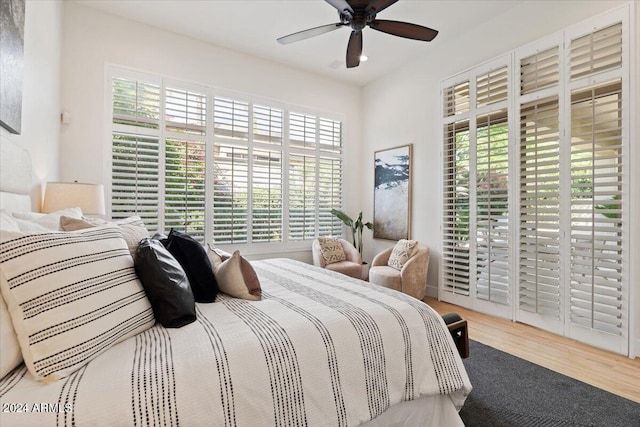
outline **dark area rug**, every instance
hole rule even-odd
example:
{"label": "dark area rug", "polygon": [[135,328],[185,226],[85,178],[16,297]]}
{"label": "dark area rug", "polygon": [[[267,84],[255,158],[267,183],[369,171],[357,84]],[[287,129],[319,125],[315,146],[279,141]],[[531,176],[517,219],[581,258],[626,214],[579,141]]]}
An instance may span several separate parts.
{"label": "dark area rug", "polygon": [[580,426],[615,427],[640,427],[640,403],[636,403],[490,347],[471,340],[470,345],[470,357],[463,360],[474,389],[459,414],[467,427],[494,427],[511,426],[515,427]]}

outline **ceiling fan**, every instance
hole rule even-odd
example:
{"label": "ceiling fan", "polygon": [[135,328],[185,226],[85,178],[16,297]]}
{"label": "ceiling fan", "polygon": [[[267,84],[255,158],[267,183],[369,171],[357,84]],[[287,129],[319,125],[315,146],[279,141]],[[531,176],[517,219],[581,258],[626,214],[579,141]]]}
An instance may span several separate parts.
{"label": "ceiling fan", "polygon": [[287,44],[303,40],[329,32],[348,25],[352,29],[347,48],[346,57],[347,68],[357,67],[360,63],[363,46],[362,37],[362,30],[367,26],[375,30],[393,35],[416,40],[431,41],[436,37],[438,31],[424,26],[398,21],[376,19],[377,14],[399,0],[324,0],[338,10],[340,19],[338,23],[325,25],[297,32],[277,39],[280,44]]}

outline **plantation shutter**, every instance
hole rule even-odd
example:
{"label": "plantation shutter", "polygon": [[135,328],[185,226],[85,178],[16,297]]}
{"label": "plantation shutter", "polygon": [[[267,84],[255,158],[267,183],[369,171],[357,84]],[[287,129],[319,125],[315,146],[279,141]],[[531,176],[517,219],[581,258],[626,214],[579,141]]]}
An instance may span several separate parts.
{"label": "plantation shutter", "polygon": [[443,280],[443,289],[454,294],[469,295],[470,291],[470,180],[470,142],[468,113],[470,105],[469,90],[469,82],[465,81],[445,89],[443,93],[445,122],[444,129],[444,151],[443,155],[444,165],[443,190],[443,252],[442,256]]}
{"label": "plantation shutter", "polygon": [[253,149],[252,190],[252,242],[258,242],[281,241],[283,225],[282,206],[282,155],[280,151],[272,151]]}
{"label": "plantation shutter", "polygon": [[506,103],[508,91],[508,68],[504,66],[480,75],[476,79],[476,147],[475,151],[476,191],[475,219],[476,229],[476,298],[504,304],[508,304],[509,286],[509,155],[509,133]]}
{"label": "plantation shutter", "polygon": [[[560,164],[559,103],[557,95],[522,104],[520,108],[519,186],[519,309],[529,312],[550,316],[555,319],[561,318],[560,282],[561,278],[560,263]],[[525,80],[522,87],[529,87],[529,82]],[[545,76],[545,80],[554,80],[551,76]]]}
{"label": "plantation shutter", "polygon": [[477,118],[476,136],[476,256],[477,260],[476,273],[476,297],[507,305],[509,282],[509,230],[508,187],[509,176],[508,159],[508,131],[506,109]]}
{"label": "plantation shutter", "polygon": [[343,136],[342,122],[335,120],[319,117],[319,148],[320,154],[318,158],[318,235],[323,236],[331,235],[338,236],[342,234],[342,222],[331,213],[331,209],[342,209],[342,162]]}
{"label": "plantation shutter", "polygon": [[552,38],[544,48],[523,54],[519,61],[519,92],[517,98],[519,105],[518,184],[518,207],[519,211],[518,232],[518,320],[561,333],[563,313],[561,286],[562,280],[561,257],[561,154],[560,111],[561,50],[558,38]]}
{"label": "plantation shutter", "polygon": [[620,68],[622,65],[622,23],[618,23],[575,39],[571,40],[570,53],[570,76],[572,81],[606,71]]}
{"label": "plantation shutter", "polygon": [[318,139],[317,130],[317,117],[299,113],[291,112],[289,115],[289,139],[291,147],[299,148],[316,149]]}
{"label": "plantation shutter", "polygon": [[158,219],[158,208],[160,200],[160,177],[158,167],[160,155],[160,125],[161,91],[159,83],[141,80],[134,78],[115,76],[111,78],[111,87],[113,108],[112,112],[111,193],[111,216],[115,219],[124,218],[134,214],[141,216],[149,230],[157,230],[159,226]]}
{"label": "plantation shutter", "polygon": [[141,216],[150,230],[168,233],[171,228],[188,234],[203,243],[212,241],[218,244],[244,244],[252,250],[259,250],[260,243],[270,243],[275,250],[304,249],[308,241],[320,235],[342,235],[341,221],[331,214],[331,209],[342,209],[343,122],[318,115],[294,112],[267,102],[254,102],[247,95],[212,93],[212,88],[108,66],[108,95],[113,105],[108,111],[112,143],[110,161],[111,181],[109,186],[111,217],[117,219],[137,214]]}
{"label": "plantation shutter", "polygon": [[167,87],[165,91],[165,178],[164,217],[166,230],[174,229],[190,235],[197,240],[204,243],[205,239],[205,207],[206,135],[207,97],[206,92],[200,93],[171,87]]}
{"label": "plantation shutter", "polygon": [[[520,48],[511,54],[511,63],[517,66],[518,88],[509,88],[509,73],[503,74],[501,69],[487,69],[500,60],[479,66],[443,82],[443,235],[440,297],[445,301],[512,318],[602,348],[624,354],[629,353],[629,292],[630,209],[635,205],[630,188],[630,88],[630,8],[622,7]],[[516,310],[510,310],[509,285],[515,290]],[[509,116],[508,105],[517,107],[517,117]],[[509,134],[516,149],[507,155]],[[514,239],[518,247],[509,251],[509,239]]]}
{"label": "plantation shutter", "polygon": [[302,240],[316,237],[316,232],[315,222],[316,216],[316,165],[317,161],[315,156],[297,155],[292,154],[289,159],[289,238],[292,240]]}
{"label": "plantation shutter", "polygon": [[341,158],[320,157],[318,160],[318,230],[318,236],[340,236],[342,233],[342,222],[331,213],[331,209],[341,209],[343,200],[342,195],[342,162]]}
{"label": "plantation shutter", "polygon": [[254,104],[253,109],[253,140],[256,142],[282,145],[283,137],[283,111],[280,109],[274,108],[267,106]]}
{"label": "plantation shutter", "polygon": [[214,242],[218,244],[244,243],[248,242],[248,179],[249,173],[248,148],[236,147],[230,145],[215,143],[214,148],[214,163],[215,167],[213,189],[214,194],[213,203],[214,218],[213,229]]}
{"label": "plantation shutter", "polygon": [[622,322],[626,315],[623,303],[625,299],[623,231],[626,225],[623,211],[625,166],[623,152],[623,51],[622,23],[617,23],[570,40],[571,110],[571,140],[570,175],[571,189],[570,230],[571,261],[570,276],[570,318],[572,335],[579,333],[576,327],[601,332],[599,345],[609,346],[616,351],[623,347],[614,338],[624,336],[627,326]]}
{"label": "plantation shutter", "polygon": [[550,48],[526,57],[520,60],[520,94],[524,95],[542,90],[548,88],[558,86],[560,78],[559,65],[560,67],[559,56],[559,47],[555,46]]}
{"label": "plantation shutter", "polygon": [[617,80],[593,87],[572,91],[571,191],[571,322],[617,335],[621,334],[623,269],[622,259],[623,203],[622,179],[623,175],[621,112],[621,81]]}

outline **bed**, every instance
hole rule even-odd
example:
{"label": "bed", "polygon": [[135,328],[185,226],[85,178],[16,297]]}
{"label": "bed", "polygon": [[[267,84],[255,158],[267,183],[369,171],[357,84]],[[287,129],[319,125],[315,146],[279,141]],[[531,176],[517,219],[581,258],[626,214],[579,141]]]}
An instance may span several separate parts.
{"label": "bed", "polygon": [[[112,346],[82,367],[64,378],[46,383],[36,381],[23,363],[0,380],[1,421],[3,425],[114,425],[317,426],[462,425],[458,412],[472,388],[452,339],[441,317],[425,304],[401,293],[289,259],[271,259],[251,262],[262,286],[262,301],[250,301],[219,295],[215,303],[197,304],[197,321],[178,329],[167,329],[157,324]],[[3,158],[0,186],[0,208],[9,210],[29,208],[29,186],[24,185],[25,169],[29,174],[27,153],[6,140],[2,142],[2,157],[11,156],[13,162]],[[16,173],[24,178],[15,180]]]}

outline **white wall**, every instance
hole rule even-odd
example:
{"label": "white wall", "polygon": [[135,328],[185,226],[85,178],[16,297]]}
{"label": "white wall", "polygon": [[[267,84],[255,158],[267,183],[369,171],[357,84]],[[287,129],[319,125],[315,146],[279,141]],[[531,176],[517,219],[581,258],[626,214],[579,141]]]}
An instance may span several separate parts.
{"label": "white wall", "polygon": [[22,113],[22,126],[20,135],[9,134],[3,127],[0,131],[2,137],[13,141],[27,149],[31,156],[33,168],[32,185],[32,208],[38,212],[41,203],[43,183],[47,181],[54,181],[58,179],[58,158],[60,131],[61,75],[60,71],[62,32],[62,2],[43,0],[39,1],[27,0],[25,12],[24,47],[24,63]]}
{"label": "white wall", "polygon": [[[440,81],[464,70],[501,55],[527,43],[625,3],[620,1],[527,1],[469,31],[454,35],[439,34],[448,39],[430,51],[429,56],[420,58],[364,88],[363,97],[363,156],[371,159],[375,150],[407,143],[414,143],[413,205],[412,216],[413,238],[425,243],[432,248],[428,282],[428,294],[436,296],[441,255],[439,250],[441,238],[441,165],[440,96],[439,91]],[[373,217],[373,169],[365,167],[363,171],[363,205],[367,219]],[[393,242],[372,239],[369,233],[365,248],[365,258],[369,258]],[[637,287],[640,261],[637,249],[632,254],[631,284]],[[640,45],[640,33],[636,28],[640,22],[640,7],[636,7],[635,37],[637,50]],[[640,340],[640,312],[638,312],[632,333]],[[635,193],[636,212],[640,212],[640,186],[632,186]],[[640,149],[633,147],[635,160],[626,164],[640,164]],[[636,312],[640,306],[640,289],[635,289]],[[638,113],[633,120],[637,137],[640,133]],[[633,242],[640,241],[639,227],[635,226]],[[636,77],[636,100],[640,99],[640,83]],[[527,17],[525,26],[521,17]],[[636,347],[640,352],[640,341]]]}
{"label": "white wall", "polygon": [[[347,159],[345,163],[345,197],[347,210],[356,211],[360,205],[359,189],[361,164],[359,157],[349,154],[360,153],[361,133],[361,88],[279,65],[146,25],[140,24],[81,5],[65,2],[64,9],[62,96],[63,109],[72,113],[72,123],[63,126],[60,155],[61,180],[105,183],[104,158],[105,135],[104,130],[104,117],[105,63],[111,63],[176,78],[279,101],[341,116],[345,123],[345,140]],[[301,258],[311,261],[310,255],[306,254]]]}

